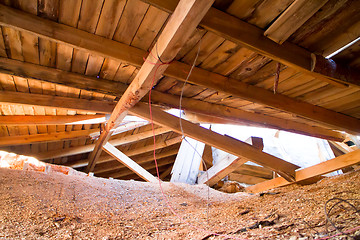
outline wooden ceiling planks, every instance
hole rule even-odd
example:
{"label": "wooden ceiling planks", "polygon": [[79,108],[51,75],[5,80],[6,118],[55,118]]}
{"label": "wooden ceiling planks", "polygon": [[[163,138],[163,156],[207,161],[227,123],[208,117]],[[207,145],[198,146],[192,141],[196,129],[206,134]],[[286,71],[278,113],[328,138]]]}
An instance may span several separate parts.
{"label": "wooden ceiling planks", "polygon": [[[144,17],[149,14],[151,8],[165,15],[163,11],[158,10],[140,1],[113,1],[107,0],[95,3],[102,6],[99,11],[82,19],[80,15],[87,16],[86,5],[79,0],[75,1],[65,0],[56,1],[45,0],[39,2],[39,14],[44,17],[50,18],[68,25],[84,29],[89,28],[95,34],[129,44],[138,36],[148,36]],[[73,56],[74,49],[63,44],[45,41],[27,32],[12,30],[0,33],[0,56],[13,58],[37,64],[43,64],[67,71],[76,71],[83,68],[85,74],[103,79],[118,81],[129,84],[137,71],[135,66],[94,55],[84,59],[78,67],[72,68],[79,56]],[[276,62],[267,59],[251,51],[221,37],[217,36],[209,37],[207,45],[205,37],[211,34],[202,28],[195,30],[189,41],[179,53],[176,59],[183,59],[191,64],[195,56],[200,38],[204,38],[205,44],[201,43],[203,53],[198,63],[200,67],[205,69],[236,78],[241,81],[272,90],[274,79]],[[327,107],[359,118],[359,108],[357,90],[352,88],[341,89],[299,73],[289,68],[283,68],[280,74],[279,92],[290,97]],[[356,7],[356,1],[330,1],[301,27],[290,39],[299,44],[311,44],[312,39],[320,39],[324,46],[333,45],[332,41],[345,42],[351,38],[342,38],[342,32],[337,32],[334,39],[329,38],[321,32],[309,38],[311,30],[330,23],[339,24],[340,20],[346,21],[346,28],[351,29],[354,25],[346,17],[353,12],[348,6]],[[226,11],[256,25],[266,28],[292,1],[275,2],[265,1],[239,1],[235,0]],[[184,96],[257,112],[261,112],[286,119],[295,118],[295,116],[243,100],[234,96],[196,85],[187,84],[184,90]],[[114,100],[116,97],[43,82],[18,78],[13,78],[13,85],[16,91],[36,93],[76,97],[101,100]],[[21,114],[50,114],[63,115],[80,113],[87,114],[87,112],[33,107],[20,107],[10,107],[9,114],[13,114],[12,110]],[[176,95],[180,95],[182,83],[165,76],[155,89]],[[33,133],[70,130],[74,127],[60,125],[55,128],[51,126],[29,126],[28,132]],[[11,6],[35,14],[37,13],[37,1],[20,1],[20,5]],[[345,61],[353,66],[359,66],[355,49],[353,56]],[[146,51],[146,45],[150,46],[158,34],[154,32],[152,41],[141,46]],[[296,121],[310,123],[314,122],[297,117]],[[84,129],[92,126],[78,126],[73,129]],[[336,14],[340,14],[336,19],[328,20]],[[340,53],[337,59],[345,60]],[[68,141],[63,147],[70,146],[70,141]],[[105,14],[111,16],[110,20],[105,18]],[[37,41],[45,43],[38,47]],[[263,14],[270,9],[272,14]],[[45,60],[43,56],[48,56],[52,59]],[[302,42],[302,38],[307,39],[308,43]],[[12,133],[20,132],[17,127]],[[56,47],[54,62],[54,43]],[[359,16],[355,13],[353,20]],[[348,57],[351,53],[343,53]],[[314,49],[319,47],[313,44]],[[3,26],[0,31],[7,28]],[[95,10],[93,5],[90,10]],[[32,148],[36,149],[36,143]],[[48,149],[48,146],[42,148]]]}

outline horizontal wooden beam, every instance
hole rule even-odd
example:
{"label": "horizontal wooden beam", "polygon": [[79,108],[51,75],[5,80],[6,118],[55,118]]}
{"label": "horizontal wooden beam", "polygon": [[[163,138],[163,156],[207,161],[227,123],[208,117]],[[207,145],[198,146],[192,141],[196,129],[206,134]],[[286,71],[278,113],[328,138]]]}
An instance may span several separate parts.
{"label": "horizontal wooden beam", "polygon": [[[145,51],[74,28],[51,21],[4,6],[0,4],[0,24],[11,27],[30,32],[42,37],[66,44],[72,47],[90,52],[101,56],[119,60],[132,64],[138,67],[142,65]],[[259,87],[254,86],[198,68],[194,68],[188,81],[191,83],[213,89],[245,99],[285,111],[326,124],[340,130],[348,131],[349,133],[360,134],[360,120],[323,108],[293,99],[284,95],[278,94],[275,95],[271,92]],[[263,31],[234,17],[213,8],[212,8],[202,21],[210,30],[217,31],[221,31],[219,34],[225,34],[229,39],[247,46],[256,49],[260,52],[290,66],[298,66],[305,69],[311,74],[311,69],[318,70],[323,70],[331,72],[337,72],[327,67],[335,65],[326,64],[328,60],[323,60],[319,57],[316,57],[316,63],[311,68],[311,54],[305,50],[287,42],[281,45],[277,44],[263,36]],[[191,66],[174,60],[163,74],[165,75],[183,81],[187,78],[187,73]],[[357,73],[346,69],[349,74],[359,76]],[[342,70],[341,75],[346,74]],[[210,14],[211,17],[206,17]]]}
{"label": "horizontal wooden beam", "polygon": [[[200,26],[204,27],[205,29],[223,37],[224,38],[254,51],[283,64],[291,67],[329,82],[338,86],[338,83],[360,85],[359,69],[353,69],[337,64],[333,60],[318,56],[317,57],[323,61],[336,66],[329,71],[323,71],[325,68],[323,66],[319,65],[317,69],[310,66],[315,63],[311,57],[311,52],[290,42],[286,41],[281,45],[278,44],[266,37],[263,30],[251,24],[241,20],[227,13],[221,11],[215,8],[211,8],[201,21]],[[171,13],[178,2],[178,0],[170,0],[166,1],[160,0],[142,0]]]}
{"label": "horizontal wooden beam", "polygon": [[248,164],[244,164],[234,171],[234,173],[237,173],[245,175],[249,175],[267,179],[269,179],[273,178],[273,171],[270,170],[266,168],[260,166],[256,166]]}
{"label": "horizontal wooden beam", "polygon": [[[325,128],[297,122],[270,116],[262,114],[249,112],[234,108],[188,98],[182,98],[182,109],[186,110],[185,117],[191,121],[206,123],[210,123],[243,125],[261,127],[276,129],[295,133],[315,137],[329,140],[340,141],[344,141],[344,135],[338,131],[334,131]],[[180,99],[178,96],[157,92],[152,95],[152,103],[164,103],[168,106],[179,108],[179,103]]]}
{"label": "horizontal wooden beam", "polygon": [[[358,150],[354,151],[332,159],[307,168],[296,171],[295,178],[296,182],[300,182],[329,173],[339,170],[339,169],[348,167],[360,163],[360,149]],[[291,184],[282,177],[278,177],[246,188],[246,191],[256,193],[283,186]]]}
{"label": "horizontal wooden beam", "polygon": [[[182,109],[190,111],[194,113],[203,114],[207,115],[207,121],[213,121],[218,123],[241,124],[272,128],[330,140],[339,141],[343,140],[341,133],[323,128],[308,125],[289,120],[282,119],[261,114],[248,112],[241,110],[217,104],[210,103],[188,98],[182,98]],[[96,92],[105,93],[115,96],[122,94],[128,85],[117,82],[104,79],[94,79],[88,76],[75,73],[68,77],[68,72],[43,66],[23,62],[0,57],[0,71],[14,75],[34,79],[39,79],[58,84],[63,84],[68,86],[87,90],[91,89]],[[171,107],[179,108],[179,97],[174,95],[168,94],[153,90],[152,93],[152,103],[164,104]],[[73,82],[62,79],[67,79],[73,77],[76,79],[82,79],[82,82],[86,82],[86,87],[80,86]],[[108,82],[103,87],[99,82]],[[52,74],[54,70],[57,74]],[[222,118],[214,118],[214,116]],[[47,117],[54,117],[52,116],[44,116]],[[204,115],[202,119],[206,117]]]}
{"label": "horizontal wooden beam", "polygon": [[151,182],[156,182],[159,180],[156,178],[143,168],[131,159],[109,143],[106,143],[103,147],[104,151],[106,152],[115,158],[134,172],[140,177],[146,181]]}
{"label": "horizontal wooden beam", "polygon": [[[114,164],[114,161],[110,161],[112,162],[108,162],[100,164],[99,164],[95,167],[94,172],[96,174],[101,174],[110,171],[123,169],[125,167],[118,164],[119,163]],[[157,154],[156,155],[157,160],[160,159],[175,155],[177,154],[178,150],[179,149],[175,149],[171,150]],[[137,158],[133,158],[134,161],[139,164],[151,162],[154,162],[154,158],[152,153],[151,155],[144,157]],[[126,155],[131,156],[133,155],[128,155],[128,154]]]}
{"label": "horizontal wooden beam", "polygon": [[61,125],[94,124],[98,124],[106,122],[105,115],[66,115],[68,116],[61,115],[53,116],[49,115],[43,116],[38,115],[34,116],[25,115],[27,116],[19,115],[14,115],[10,116],[0,116],[0,125],[18,125],[16,126],[23,125]]}
{"label": "horizontal wooden beam", "polygon": [[[155,148],[153,144],[152,144],[137,148],[132,150],[126,151],[123,153],[130,157],[150,152],[154,150],[154,147],[156,151],[157,150],[168,147],[177,144],[181,143],[182,137],[180,136],[176,137],[174,137],[165,141],[156,143],[156,144]],[[89,164],[88,163],[87,158],[79,161],[71,162],[64,165],[69,166],[74,168],[85,167]],[[101,156],[98,161],[98,163],[103,163],[110,162],[114,160],[114,158],[110,156]]]}
{"label": "horizontal wooden beam", "polygon": [[[300,167],[263,152],[248,144],[227,136],[216,133],[185,120],[182,120],[182,130],[180,127],[179,118],[165,112],[158,108],[153,106],[152,109],[153,114],[152,116],[154,123],[171,129],[174,131],[194,139],[200,141],[237,156],[243,159],[248,159],[245,161],[252,161],[272,169],[291,182],[295,174],[295,169]],[[148,109],[148,105],[143,103],[139,103],[133,107],[131,111],[133,114],[145,119],[151,119]]]}
{"label": "horizontal wooden beam", "polygon": [[0,91],[0,103],[17,104],[27,105],[34,106],[39,106],[55,108],[74,110],[81,110],[89,112],[102,113],[111,113],[111,112],[115,106],[114,102],[101,101],[95,100],[80,99],[74,98],[64,97],[48,95],[24,93],[18,92]]}
{"label": "horizontal wooden beam", "polygon": [[[56,150],[40,153],[36,154],[35,157],[39,160],[43,160],[55,158],[68,156],[85,153],[90,152],[92,151],[95,145],[96,144],[88,144],[88,145],[72,147],[66,149]],[[151,131],[147,131],[139,133],[132,135],[127,136],[120,138],[116,138],[109,141],[112,145],[117,146],[131,143],[139,141],[153,136],[153,132]],[[159,128],[154,130],[155,135],[163,134],[167,133],[171,130],[164,128]]]}
{"label": "horizontal wooden beam", "polygon": [[46,142],[61,141],[71,139],[88,137],[92,134],[100,131],[101,130],[97,128],[95,129],[81,130],[65,132],[57,132],[41,134],[26,135],[14,136],[10,136],[0,137],[0,147],[6,146],[10,146],[28,144],[42,142]]}

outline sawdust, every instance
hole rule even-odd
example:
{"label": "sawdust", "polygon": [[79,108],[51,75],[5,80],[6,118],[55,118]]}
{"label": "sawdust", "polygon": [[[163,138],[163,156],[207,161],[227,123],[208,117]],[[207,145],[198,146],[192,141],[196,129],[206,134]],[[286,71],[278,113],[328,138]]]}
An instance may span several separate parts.
{"label": "sawdust", "polygon": [[[224,239],[224,236],[212,236],[211,232],[225,234],[238,239],[309,239],[327,235],[324,205],[327,200],[336,197],[347,199],[360,199],[360,172],[355,172],[323,180],[316,184],[302,187],[293,185],[288,187],[274,190],[276,194],[252,195],[243,192],[232,194],[223,193],[202,185],[191,186],[184,184],[163,183],[162,185],[171,205],[180,217],[180,219],[171,212],[163,198],[158,184],[141,182],[104,179],[82,175],[66,175],[55,172],[48,174],[39,172],[5,169],[0,169],[0,238],[9,239],[140,239]],[[343,231],[360,225],[360,216],[355,211],[334,209],[335,217],[333,221],[339,226],[339,218],[342,222]],[[334,228],[327,224],[330,234],[335,234]],[[360,201],[350,200],[359,209]],[[353,235],[360,234],[356,231]]]}

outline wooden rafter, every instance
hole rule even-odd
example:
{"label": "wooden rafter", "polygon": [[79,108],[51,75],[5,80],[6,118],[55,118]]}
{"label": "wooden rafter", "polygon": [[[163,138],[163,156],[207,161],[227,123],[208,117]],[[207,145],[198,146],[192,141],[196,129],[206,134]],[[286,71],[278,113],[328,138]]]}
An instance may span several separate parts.
{"label": "wooden rafter", "polygon": [[90,137],[91,134],[96,133],[100,131],[101,130],[97,128],[95,129],[81,130],[65,132],[57,132],[40,134],[26,135],[14,136],[10,136],[0,137],[0,147],[5,146],[11,146],[18,145],[35,143],[42,142],[48,142],[59,141],[78,138]]}
{"label": "wooden rafter", "polygon": [[324,5],[329,1],[327,0],[296,0],[277,18],[275,22],[270,25],[270,26],[264,33],[265,36],[274,41],[281,44],[286,40],[311,17]]}
{"label": "wooden rafter", "polygon": [[214,0],[181,0],[175,10],[158,39],[155,45],[133,81],[131,83],[120,99],[110,117],[105,129],[100,136],[94,148],[94,150],[89,156],[89,163],[86,170],[88,172],[93,170],[97,160],[101,153],[102,146],[106,144],[112,133],[112,129],[120,123],[126,115],[129,109],[133,107],[141,98],[145,96],[152,87],[159,79],[167,68],[169,64],[163,64],[163,61],[172,61],[182,46],[187,40],[190,35],[197,26],[200,21],[212,4]]}
{"label": "wooden rafter", "polygon": [[[94,170],[95,175],[96,174],[101,174],[110,171],[115,170],[119,170],[124,168],[123,166],[119,166],[119,164],[114,164],[113,160],[112,162],[108,162],[104,163],[99,166],[97,165]],[[165,158],[171,156],[176,155],[178,151],[178,149],[172,149],[174,150],[170,150],[156,154],[156,158],[159,159]],[[150,156],[138,158],[133,158],[133,160],[137,162],[139,164],[147,163],[151,162],[154,163],[154,158],[152,153]]]}
{"label": "wooden rafter", "polygon": [[23,125],[64,125],[91,124],[95,124],[104,123],[106,120],[104,115],[70,115],[66,116],[62,115],[53,116],[49,115],[43,116],[37,115],[39,116],[33,116],[25,115],[27,116],[19,115],[13,115],[11,116],[0,116],[0,124],[3,125],[18,125],[16,126]]}
{"label": "wooden rafter", "polygon": [[134,172],[140,177],[146,181],[151,182],[157,182],[157,178],[156,178],[151,174],[131,159],[112,145],[110,143],[106,143],[103,147],[104,151],[105,151]]}
{"label": "wooden rafter", "polygon": [[[65,149],[49,151],[37,154],[36,153],[36,157],[40,160],[44,160],[53,158],[62,157],[79,154],[90,152],[92,151],[95,145],[96,144],[90,144],[88,145],[72,147]],[[109,141],[112,145],[117,146],[131,143],[139,141],[153,136],[153,132],[151,131],[147,131],[139,133],[133,135],[125,136],[126,137],[112,139]],[[157,135],[166,133],[170,131],[169,129],[163,128],[158,128],[154,130],[154,134]]]}
{"label": "wooden rafter", "polygon": [[[127,62],[136,66],[141,66],[143,62],[143,56],[147,53],[139,49],[67,26],[0,5],[0,24],[28,31],[40,36],[69,45],[72,47],[83,50],[102,56]],[[280,94],[275,95],[263,88],[257,87],[195,67],[188,82],[195,84],[200,85],[262,104],[289,112],[327,124],[340,130],[344,130],[353,133],[358,134],[360,125],[358,120],[342,114],[290,98]],[[311,73],[311,54],[305,50],[287,42],[281,45],[277,44],[263,36],[263,31],[251,25],[218,10],[212,8],[210,12],[203,20],[203,25],[223,36],[238,43],[243,44],[263,54],[292,67],[298,67]],[[174,61],[163,74],[184,81],[190,66],[186,64]],[[328,61],[316,56],[316,62],[322,65],[327,66]],[[359,76],[356,72],[346,69],[347,73]],[[313,64],[313,69],[323,70],[323,67],[315,67],[319,64]],[[176,5],[177,1],[165,6],[167,7]],[[160,6],[168,1],[159,1]],[[343,68],[339,68],[342,75],[343,73]]]}
{"label": "wooden rafter", "polygon": [[[183,134],[191,138],[205,143],[242,158],[246,158],[246,161],[252,161],[272,169],[291,182],[294,178],[295,170],[300,167],[273,156],[263,152],[248,144],[227,136],[216,133],[185,120],[182,120],[182,124]],[[182,134],[182,131],[179,124],[179,118],[167,113],[156,107],[152,107],[153,116],[153,120],[156,124],[167,127],[178,133]],[[150,119],[150,117],[147,104],[139,103],[132,108],[132,113],[146,119]]]}
{"label": "wooden rafter", "polygon": [[[351,166],[360,162],[360,149],[355,151],[354,151],[332,159],[304,169],[296,171],[295,178],[296,182],[304,181],[325,174],[344,168]],[[256,193],[279,187],[284,186],[291,184],[282,177],[278,177],[246,188],[247,191]]]}
{"label": "wooden rafter", "polygon": [[[146,145],[146,146],[124,152],[124,154],[125,154],[130,157],[150,152],[154,150],[154,146],[155,145],[151,144],[150,145]],[[155,150],[157,150],[165,148],[170,146],[175,145],[180,143],[182,139],[181,136],[177,136],[179,137],[174,137],[165,141],[156,143]],[[85,167],[89,164],[87,159],[82,159],[84,160],[81,160],[69,163],[66,165],[74,168]],[[110,162],[114,160],[114,158],[110,156],[101,156],[98,161],[98,163],[103,163]]]}
{"label": "wooden rafter", "polygon": [[[324,57],[317,55],[318,61],[314,62],[311,58],[311,52],[287,41],[280,45],[267,38],[264,34],[264,30],[219,10],[215,8],[211,8],[200,23],[200,26],[221,36],[228,40],[232,41],[248,48],[263,55],[283,64],[299,70],[318,78],[339,86],[339,83],[359,85],[360,84],[359,69],[352,69],[340,64],[336,64],[336,62],[330,59],[325,59]],[[170,13],[171,13],[179,0],[169,0],[165,1],[161,0],[144,0],[144,1]],[[322,71],[326,69],[322,64],[327,65],[329,71]],[[316,65],[321,64],[317,67],[312,67],[312,64]]]}
{"label": "wooden rafter", "polygon": [[[292,121],[269,116],[257,113],[253,113],[217,104],[205,102],[189,98],[182,98],[182,108],[195,113],[204,114],[219,117],[222,119],[214,118],[211,121],[234,121],[234,123],[248,124],[249,125],[254,124],[261,127],[266,127],[273,128],[325,139],[339,141],[343,140],[342,135],[338,132],[331,131],[320,127],[316,127]],[[10,73],[16,76],[21,76],[33,79],[40,79],[47,81],[72,87],[80,87],[80,89],[89,90],[102,93],[106,93],[114,96],[118,96],[124,92],[128,85],[117,82],[104,79],[97,79],[84,75],[73,73],[70,77],[68,72],[46,67],[4,58],[0,58],[0,71]],[[179,108],[179,97],[174,95],[168,94],[153,90],[152,93],[152,102],[162,104],[176,108]],[[86,82],[86,87],[77,84],[73,81],[66,80],[69,76],[70,80],[74,75],[74,79],[82,79],[82,82]],[[342,130],[345,125],[337,128]],[[104,88],[99,82],[104,83]],[[52,74],[54,69],[56,74]]]}

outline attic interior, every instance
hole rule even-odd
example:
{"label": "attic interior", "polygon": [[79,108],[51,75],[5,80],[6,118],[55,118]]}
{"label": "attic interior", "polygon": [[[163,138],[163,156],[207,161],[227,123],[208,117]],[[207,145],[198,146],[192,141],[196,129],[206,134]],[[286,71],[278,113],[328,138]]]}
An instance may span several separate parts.
{"label": "attic interior", "polygon": [[[1,223],[0,237],[7,239],[32,238],[155,239],[358,239],[360,235],[360,172],[360,1],[353,0],[48,0],[0,0],[0,141]],[[285,152],[290,151],[286,143],[279,144],[279,138],[266,139],[253,133],[245,138],[237,134],[239,126],[262,131],[273,130],[278,135],[285,132],[321,143],[316,154],[323,156],[308,167],[302,163],[309,162],[306,147],[299,143],[295,148],[304,153],[297,163],[269,150],[273,145]],[[212,129],[228,126],[230,135]]]}

